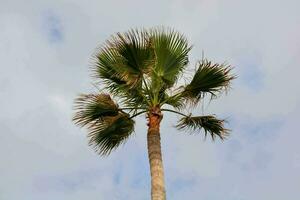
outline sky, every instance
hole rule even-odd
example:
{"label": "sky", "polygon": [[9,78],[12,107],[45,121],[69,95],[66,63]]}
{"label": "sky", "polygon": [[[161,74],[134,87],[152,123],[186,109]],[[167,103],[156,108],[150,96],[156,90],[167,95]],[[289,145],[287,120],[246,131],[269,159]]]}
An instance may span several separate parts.
{"label": "sky", "polygon": [[300,137],[298,128],[300,105],[300,27],[299,0],[278,1],[274,0],[204,0],[144,1],[140,0],[106,1],[52,0],[36,1],[0,0],[0,200],[80,200],[84,199],[95,200],[150,200],[150,176],[146,147],[146,122],[144,116],[138,117],[134,134],[124,145],[107,157],[100,157],[87,145],[86,130],[76,127],[71,120],[73,112],[73,101],[78,94],[95,92],[90,75],[91,55],[110,35],[133,28],[163,26],[172,27],[185,35],[193,46],[190,57],[190,67],[194,68],[197,61],[202,58],[202,51],[209,60],[217,62],[226,62],[232,65],[238,78],[233,81],[231,90],[217,99],[206,103],[193,111],[197,114],[215,114],[228,120],[227,128],[232,130],[229,138],[223,142],[205,139],[201,133],[193,135],[177,131],[174,127],[178,119],[174,114],[165,114],[161,129],[163,154],[167,194],[167,198],[172,200],[193,199],[217,200],[221,199],[232,200],[298,200],[300,196]]}

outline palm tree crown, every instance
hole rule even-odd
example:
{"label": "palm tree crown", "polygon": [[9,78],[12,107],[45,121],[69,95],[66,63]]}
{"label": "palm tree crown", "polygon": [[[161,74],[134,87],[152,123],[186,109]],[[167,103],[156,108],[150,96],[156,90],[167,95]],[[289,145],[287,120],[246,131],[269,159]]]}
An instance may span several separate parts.
{"label": "palm tree crown", "polygon": [[228,65],[216,63],[203,59],[198,62],[194,76],[189,79],[185,85],[179,85],[180,79],[186,70],[189,63],[188,54],[191,48],[184,36],[174,30],[161,28],[152,28],[154,29],[133,30],[123,33],[118,33],[110,38],[102,47],[97,50],[94,56],[95,61],[92,69],[94,78],[99,81],[103,87],[102,92],[91,94],[81,94],[75,101],[75,107],[76,111],[73,120],[77,125],[87,127],[88,131],[89,142],[100,155],[107,155],[125,141],[134,131],[135,117],[146,112],[148,124],[147,141],[151,178],[151,200],[166,200],[166,195],[160,138],[160,124],[163,112],[172,112],[182,116],[176,127],[180,130],[187,130],[198,132],[202,129],[205,135],[210,134],[213,140],[217,137],[224,139],[228,134],[229,130],[224,127],[224,120],[217,119],[214,115],[202,116],[194,116],[182,113],[186,107],[198,105],[205,96],[210,95],[213,99],[221,92],[228,89],[230,82],[236,77],[230,74],[232,68]]}
{"label": "palm tree crown", "polygon": [[[76,112],[73,118],[74,122],[78,125],[87,127],[90,145],[92,145],[99,154],[106,155],[123,143],[134,131],[134,117],[144,113],[150,112],[154,108],[159,108],[161,112],[173,112],[182,116],[177,125],[178,130],[187,129],[198,132],[202,129],[205,134],[209,133],[213,139],[216,137],[223,139],[228,135],[228,129],[224,128],[224,120],[217,119],[214,115],[202,116],[194,116],[182,113],[187,105],[197,105],[207,95],[213,97],[217,97],[219,93],[227,89],[235,76],[230,73],[232,68],[228,65],[224,64],[219,64],[203,59],[198,62],[194,76],[190,78],[186,85],[178,85],[179,81],[186,69],[189,63],[188,55],[192,47],[188,43],[187,39],[181,34],[171,29],[159,28],[152,28],[154,29],[133,30],[123,33],[118,33],[105,42],[103,46],[97,50],[94,56],[95,63],[92,68],[93,73],[93,77],[100,81],[103,86],[103,92],[95,94],[81,94],[75,101],[75,106]],[[166,109],[170,107],[174,109]]]}

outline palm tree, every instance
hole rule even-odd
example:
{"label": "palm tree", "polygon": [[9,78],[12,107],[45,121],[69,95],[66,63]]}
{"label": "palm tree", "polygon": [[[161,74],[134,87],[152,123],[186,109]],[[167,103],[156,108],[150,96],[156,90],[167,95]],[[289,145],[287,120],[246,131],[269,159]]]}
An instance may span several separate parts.
{"label": "palm tree", "polygon": [[190,130],[198,133],[202,129],[205,135],[209,134],[214,139],[218,137],[223,140],[228,134],[229,130],[224,127],[224,120],[217,119],[214,115],[200,116],[194,116],[181,112],[188,106],[196,106],[206,96],[213,98],[217,97],[220,92],[229,88],[230,81],[236,77],[230,74],[231,69],[230,65],[213,63],[203,58],[197,63],[194,76],[185,80],[187,84],[179,86],[180,80],[189,63],[188,57],[191,47],[183,35],[173,30],[160,27],[151,29],[133,30],[123,33],[117,33],[108,40],[96,51],[92,68],[93,76],[103,87],[100,92],[92,94],[81,94],[75,101],[75,114],[72,120],[81,127],[87,127],[88,131],[89,144],[101,155],[107,155],[127,140],[134,131],[135,117],[146,113],[148,130],[147,137],[148,153],[151,175],[151,200],[165,200],[166,196],[160,138],[160,123],[163,117],[163,112],[170,112],[178,114],[182,117],[178,122],[177,126],[178,130]]}

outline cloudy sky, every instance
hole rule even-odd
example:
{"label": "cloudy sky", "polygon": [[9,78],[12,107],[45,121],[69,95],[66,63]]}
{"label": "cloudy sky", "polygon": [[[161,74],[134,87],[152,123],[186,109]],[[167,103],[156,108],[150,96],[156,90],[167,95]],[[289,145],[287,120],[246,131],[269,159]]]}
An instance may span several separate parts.
{"label": "cloudy sky", "polygon": [[217,62],[228,62],[234,66],[234,72],[239,77],[233,82],[231,91],[217,100],[198,108],[195,112],[199,114],[217,114],[230,122],[226,126],[232,130],[230,138],[224,142],[213,142],[209,139],[204,140],[202,135],[191,135],[176,131],[173,127],[177,120],[177,116],[165,114],[161,129],[167,193],[168,199],[177,200],[188,199],[225,200],[298,200],[300,196],[300,150],[299,146],[300,136],[298,127],[300,107],[300,51],[300,2],[296,0],[279,1],[275,0],[201,0],[147,1],[53,0],[35,1],[0,0],[0,200],[80,200],[84,199],[95,200],[150,200],[150,181],[146,147],[146,123],[143,116],[139,117],[134,137],[108,157],[102,158],[95,154],[87,144],[86,131],[75,126],[71,123],[73,99],[80,93],[96,91],[91,81],[89,69],[91,56],[97,46],[104,42],[111,34],[137,27],[150,27],[161,25],[172,27],[185,34],[194,46],[191,55],[191,68],[202,55],[203,50],[206,57]]}

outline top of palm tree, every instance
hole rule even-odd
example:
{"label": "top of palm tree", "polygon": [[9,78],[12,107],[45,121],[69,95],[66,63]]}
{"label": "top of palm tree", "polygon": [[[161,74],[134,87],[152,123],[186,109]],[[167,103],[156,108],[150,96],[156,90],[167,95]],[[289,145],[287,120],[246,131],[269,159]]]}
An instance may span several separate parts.
{"label": "top of palm tree", "polygon": [[[214,115],[192,117],[191,114],[186,114],[182,113],[188,104],[193,105],[199,104],[204,97],[208,95],[215,98],[223,91],[228,89],[231,81],[236,77],[230,73],[232,69],[229,65],[214,63],[205,59],[200,60],[197,64],[197,68],[195,74],[190,79],[186,85],[178,85],[180,78],[185,71],[189,63],[188,54],[192,48],[189,44],[185,36],[172,29],[168,29],[159,27],[161,28],[143,29],[133,29],[124,33],[118,33],[114,35],[108,40],[95,52],[94,59],[94,64],[92,68],[94,78],[102,84],[104,93],[86,95],[82,94],[75,101],[75,106],[76,112],[73,119],[76,124],[81,126],[85,126],[89,129],[90,144],[94,146],[96,151],[103,155],[109,154],[112,150],[119,146],[134,130],[134,122],[133,118],[143,113],[149,112],[152,108],[157,107],[162,111],[167,111],[176,113],[183,116],[179,121],[177,126],[178,130],[187,129],[197,132],[203,128],[205,135],[209,133],[213,139],[217,136],[223,140],[228,134],[228,129],[224,128],[224,120],[219,120]],[[166,106],[174,108],[168,110]],[[112,100],[111,95],[118,103]]]}

